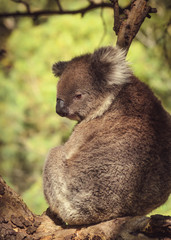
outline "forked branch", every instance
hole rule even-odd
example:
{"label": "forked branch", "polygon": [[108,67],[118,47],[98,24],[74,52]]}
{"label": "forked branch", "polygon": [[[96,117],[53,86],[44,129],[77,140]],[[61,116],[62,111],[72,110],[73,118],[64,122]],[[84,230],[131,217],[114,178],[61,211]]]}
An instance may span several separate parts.
{"label": "forked branch", "polygon": [[122,9],[119,5],[118,0],[110,0],[110,2],[104,2],[102,1],[97,3],[92,0],[87,0],[88,4],[86,7],[80,8],[76,10],[70,10],[62,8],[60,0],[55,0],[58,8],[57,10],[44,10],[32,11],[28,3],[24,0],[11,0],[17,3],[22,3],[26,7],[26,11],[20,12],[21,11],[13,12],[0,12],[0,18],[13,17],[33,17],[33,19],[37,18],[41,16],[62,15],[66,15],[73,14],[71,15],[80,14],[83,16],[88,12],[95,9],[102,8],[100,9],[109,8],[114,8],[114,30],[117,36],[117,45],[125,49],[127,52],[133,39],[134,39],[146,17],[150,18],[150,13],[156,13],[157,11],[156,9],[149,6],[147,0],[132,0],[128,6]]}
{"label": "forked branch", "polygon": [[125,8],[123,12],[119,12],[119,7],[118,0],[111,0],[114,10],[114,30],[117,36],[117,45],[127,50],[128,51],[133,39],[134,39],[146,17],[150,18],[150,13],[155,13],[157,12],[156,8],[153,8],[148,5],[148,1],[146,0],[133,0],[129,6]]}

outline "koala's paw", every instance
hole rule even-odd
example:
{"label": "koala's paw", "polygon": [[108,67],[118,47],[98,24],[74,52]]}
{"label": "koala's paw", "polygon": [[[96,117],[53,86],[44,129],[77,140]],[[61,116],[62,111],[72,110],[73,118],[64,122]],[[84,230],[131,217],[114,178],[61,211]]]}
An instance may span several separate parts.
{"label": "koala's paw", "polygon": [[[144,216],[137,216],[139,217],[134,217],[129,220],[124,224],[122,226],[120,232],[117,237],[116,240],[151,240],[151,238],[150,238],[144,234],[143,233],[146,228],[147,227],[149,222],[149,218],[148,218]],[[158,238],[153,238],[153,240],[158,240]]]}

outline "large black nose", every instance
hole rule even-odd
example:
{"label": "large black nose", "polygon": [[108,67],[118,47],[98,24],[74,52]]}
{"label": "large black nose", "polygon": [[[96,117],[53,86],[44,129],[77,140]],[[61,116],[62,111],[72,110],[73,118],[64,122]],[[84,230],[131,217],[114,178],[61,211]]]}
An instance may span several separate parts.
{"label": "large black nose", "polygon": [[56,109],[56,113],[63,117],[63,116],[67,116],[67,109],[66,109],[64,101],[61,99],[57,98]]}

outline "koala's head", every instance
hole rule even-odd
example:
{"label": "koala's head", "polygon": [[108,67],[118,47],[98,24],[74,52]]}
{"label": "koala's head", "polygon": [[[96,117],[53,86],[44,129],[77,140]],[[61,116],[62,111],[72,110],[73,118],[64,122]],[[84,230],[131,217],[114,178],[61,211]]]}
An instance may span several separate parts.
{"label": "koala's head", "polygon": [[74,58],[70,61],[62,62],[55,63],[52,68],[54,75],[60,77],[57,87],[57,98],[56,111],[60,116],[64,116],[74,120],[80,121],[84,119],[88,116],[90,118],[94,118],[101,115],[105,112],[112,102],[114,98],[115,94],[115,89],[121,86],[130,81],[131,72],[125,59],[125,52],[119,48],[107,47],[102,47],[94,52],[93,54],[87,54]]}

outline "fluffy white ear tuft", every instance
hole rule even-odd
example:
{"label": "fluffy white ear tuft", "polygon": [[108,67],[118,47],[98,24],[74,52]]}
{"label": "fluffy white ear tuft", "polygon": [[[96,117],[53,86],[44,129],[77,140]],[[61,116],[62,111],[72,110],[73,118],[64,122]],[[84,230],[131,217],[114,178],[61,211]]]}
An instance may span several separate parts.
{"label": "fluffy white ear tuft", "polygon": [[[114,47],[109,46],[107,47],[103,47],[99,49],[94,52],[93,56],[96,60],[97,63],[97,61],[101,62],[102,67],[101,65],[102,72],[104,69],[105,74],[105,78],[108,86],[115,84],[119,85],[124,84],[128,82],[130,82],[130,77],[132,74],[132,72],[126,60],[125,61],[126,55],[126,51],[118,47],[112,48]],[[105,71],[105,65],[107,70],[108,69],[109,70]]]}

